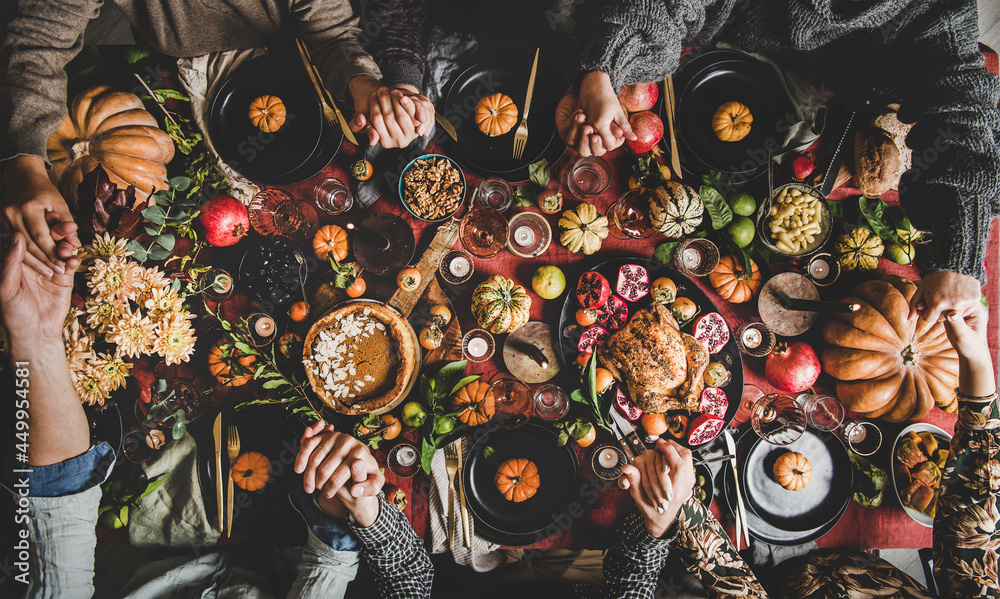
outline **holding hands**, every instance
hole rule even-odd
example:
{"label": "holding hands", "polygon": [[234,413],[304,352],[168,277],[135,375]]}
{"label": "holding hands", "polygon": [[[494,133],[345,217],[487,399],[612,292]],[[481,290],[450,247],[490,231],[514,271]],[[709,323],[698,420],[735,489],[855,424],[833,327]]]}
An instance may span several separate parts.
{"label": "holding hands", "polygon": [[301,447],[294,464],[295,473],[303,474],[304,491],[309,494],[318,491],[317,502],[324,511],[338,517],[344,517],[348,511],[363,526],[370,526],[379,516],[379,503],[378,494],[385,482],[385,478],[367,447],[350,435],[336,432],[332,426],[320,421],[305,430],[301,439]]}
{"label": "holding hands", "polygon": [[13,341],[44,340],[53,340],[61,346],[63,327],[72,292],[74,274],[79,265],[79,260],[73,256],[67,259],[60,273],[45,275],[33,267],[25,235],[17,231],[13,236],[11,246],[5,250],[0,281],[0,315]]}
{"label": "holding hands", "polygon": [[350,87],[355,106],[355,117],[348,123],[354,133],[366,133],[370,145],[379,144],[386,148],[404,148],[419,136],[430,136],[434,128],[434,108],[430,101],[415,88],[409,85],[402,85],[391,88],[384,86],[373,78],[361,75],[350,80]]}
{"label": "holding hands", "polygon": [[582,79],[578,97],[570,89],[559,103],[556,110],[556,125],[561,138],[571,147],[583,156],[600,156],[621,146],[625,141],[637,139],[629,124],[627,116],[611,84],[610,77],[604,72],[594,71],[589,73]]}
{"label": "holding hands", "polygon": [[628,490],[643,517],[646,528],[651,536],[658,538],[663,536],[676,519],[682,504],[692,496],[695,480],[692,454],[690,450],[681,446],[674,442],[660,439],[656,444],[655,449],[644,452],[630,465],[623,466],[620,485]]}

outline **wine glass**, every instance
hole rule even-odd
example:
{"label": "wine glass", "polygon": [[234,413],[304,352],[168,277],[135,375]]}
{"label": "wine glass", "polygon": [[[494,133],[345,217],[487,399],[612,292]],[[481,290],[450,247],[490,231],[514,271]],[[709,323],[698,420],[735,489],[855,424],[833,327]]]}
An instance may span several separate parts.
{"label": "wine glass", "polygon": [[511,377],[504,376],[492,383],[489,392],[493,395],[495,411],[491,421],[496,426],[506,429],[515,429],[527,423],[532,412],[532,397],[529,387],[525,384]]}
{"label": "wine glass", "polygon": [[277,189],[266,189],[255,195],[249,206],[249,219],[254,230],[265,236],[273,236],[290,237],[297,232],[303,220],[303,214],[298,201],[284,191]]}
{"label": "wine glass", "polygon": [[762,440],[775,445],[789,445],[800,438],[806,427],[806,418],[804,410],[794,398],[780,394],[768,394],[756,401],[751,409],[750,418],[753,429]]}
{"label": "wine glass", "polygon": [[658,228],[653,225],[649,215],[651,190],[636,188],[630,190],[624,194],[609,208],[609,212],[615,225],[622,235],[614,235],[620,238],[644,239],[650,237],[658,232]]}
{"label": "wine glass", "polygon": [[461,221],[460,230],[460,237],[463,247],[477,257],[486,258],[492,257],[500,253],[506,245],[508,234],[508,222],[498,210],[478,206],[470,210]]}
{"label": "wine glass", "polygon": [[828,432],[837,430],[841,425],[845,416],[845,408],[837,399],[826,395],[804,395],[803,400],[803,406],[809,425],[819,430]]}

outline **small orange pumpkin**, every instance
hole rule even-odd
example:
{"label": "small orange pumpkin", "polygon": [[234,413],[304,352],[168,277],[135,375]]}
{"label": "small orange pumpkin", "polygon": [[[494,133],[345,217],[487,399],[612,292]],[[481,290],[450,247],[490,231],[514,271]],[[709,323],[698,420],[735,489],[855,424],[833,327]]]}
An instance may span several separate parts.
{"label": "small orange pumpkin", "polygon": [[810,461],[803,455],[795,452],[787,452],[777,458],[772,469],[778,483],[787,490],[794,491],[799,491],[805,488],[810,484],[813,473]]}
{"label": "small orange pumpkin", "polygon": [[252,451],[240,454],[231,467],[231,475],[235,484],[242,489],[251,492],[261,489],[268,483],[271,473],[271,464],[269,459],[261,453]]}
{"label": "small orange pumpkin", "polygon": [[505,134],[511,130],[517,122],[518,109],[511,98],[501,93],[495,93],[480,99],[475,111],[475,121],[481,132],[488,136],[493,137]]}
{"label": "small orange pumpkin", "polygon": [[736,142],[741,140],[749,134],[753,121],[752,115],[747,106],[738,102],[732,101],[725,103],[717,109],[712,118],[712,126],[716,136],[721,140],[727,142]]}
{"label": "small orange pumpkin", "polygon": [[254,99],[251,103],[249,109],[249,118],[254,126],[265,132],[274,132],[280,129],[283,125],[286,119],[286,108],[282,100],[276,96],[268,95],[263,95]]}
{"label": "small orange pumpkin", "polygon": [[[236,349],[233,343],[228,339],[222,338],[215,343],[210,350],[208,359],[209,369],[211,373],[219,383],[233,387],[242,386],[252,379],[256,357],[252,355],[245,354]],[[240,373],[234,371],[239,364]]]}
{"label": "small orange pumpkin", "polygon": [[709,276],[710,283],[717,293],[724,299],[732,303],[744,303],[749,301],[757,294],[762,284],[761,274],[755,262],[750,258],[751,273],[747,273],[740,259],[733,255],[728,255],[721,258],[718,266]]}
{"label": "small orange pumpkin", "polygon": [[532,461],[522,458],[515,458],[504,461],[499,467],[494,479],[499,491],[509,501],[522,502],[534,496],[541,484],[537,467]]}
{"label": "small orange pumpkin", "polygon": [[348,237],[345,229],[337,225],[330,225],[322,226],[314,236],[313,243],[314,253],[322,260],[327,260],[332,253],[333,259],[339,263],[347,258],[348,252]]}
{"label": "small orange pumpkin", "polygon": [[462,388],[452,399],[452,411],[462,410],[457,417],[463,423],[469,426],[477,426],[487,423],[495,413],[494,395],[489,393],[490,385],[482,380],[476,380]]}

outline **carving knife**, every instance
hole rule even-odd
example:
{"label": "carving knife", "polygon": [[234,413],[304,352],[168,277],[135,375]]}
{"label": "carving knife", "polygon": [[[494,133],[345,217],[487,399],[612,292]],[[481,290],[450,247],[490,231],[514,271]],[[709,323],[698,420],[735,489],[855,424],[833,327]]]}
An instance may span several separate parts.
{"label": "carving knife", "polygon": [[355,145],[359,145],[356,137],[349,127],[344,116],[323,84],[318,72],[312,63],[308,49],[302,40],[297,40],[300,55],[323,110],[325,119],[331,126],[335,119],[345,137]]}
{"label": "carving knife", "polygon": [[748,547],[749,545],[749,536],[745,509],[737,471],[736,460],[736,445],[728,429],[724,434],[728,452],[734,456],[730,461],[730,464],[734,478],[734,487],[736,492],[737,504],[737,529],[736,533],[737,537],[737,548],[739,551],[739,539],[741,532]]}
{"label": "carving knife", "polygon": [[217,496],[218,526],[220,533],[224,531],[223,520],[223,499],[222,466],[221,460],[222,450],[222,413],[220,412],[215,420],[213,428],[213,432],[215,448],[216,484]]}

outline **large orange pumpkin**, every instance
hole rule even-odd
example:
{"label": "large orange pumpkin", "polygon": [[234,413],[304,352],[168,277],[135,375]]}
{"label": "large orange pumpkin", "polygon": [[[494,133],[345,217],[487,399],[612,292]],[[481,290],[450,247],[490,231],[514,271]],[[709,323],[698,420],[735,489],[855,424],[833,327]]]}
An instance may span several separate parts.
{"label": "large orange pumpkin", "polygon": [[208,359],[209,369],[211,373],[219,383],[233,387],[242,386],[253,378],[256,356],[245,354],[236,349],[234,345],[230,340],[224,338],[217,341],[210,350]]}
{"label": "large orange pumpkin", "polygon": [[491,137],[502,135],[510,131],[517,122],[518,109],[510,97],[500,93],[495,93],[482,98],[475,109],[475,121],[481,132]]}
{"label": "large orange pumpkin", "polygon": [[725,103],[717,109],[713,116],[712,123],[713,130],[718,139],[727,142],[733,142],[740,141],[748,135],[752,127],[753,117],[747,106],[739,102],[731,101]]}
{"label": "large orange pumpkin", "polygon": [[490,385],[482,380],[476,380],[459,390],[452,400],[452,411],[462,410],[458,415],[458,419],[463,423],[469,426],[479,426],[489,421],[495,412],[494,398],[493,394],[489,393]]}
{"label": "large orange pumpkin", "polygon": [[69,108],[68,116],[47,141],[47,156],[53,167],[48,175],[72,207],[76,207],[77,189],[84,176],[101,164],[111,181],[122,188],[135,184],[137,192],[136,202],[142,202],[155,191],[168,188],[166,164],[174,157],[174,145],[169,136],[159,128],[154,117],[144,109],[142,101],[133,94],[114,90],[108,86],[97,86],[84,91],[75,98]]}
{"label": "large orange pumpkin", "polygon": [[261,453],[252,451],[240,454],[231,467],[231,475],[235,484],[242,489],[253,492],[263,488],[268,483],[271,473],[271,464],[269,459]]}
{"label": "large orange pumpkin", "polygon": [[732,303],[743,303],[752,299],[758,292],[762,284],[760,271],[753,260],[749,259],[751,272],[747,273],[740,259],[733,255],[728,255],[721,258],[718,266],[709,276],[709,281],[717,293],[724,299]]}
{"label": "large orange pumpkin", "polygon": [[835,313],[823,329],[823,338],[829,345],[822,352],[823,369],[837,379],[837,396],[846,407],[870,418],[879,417],[892,423],[924,417],[935,404],[949,412],[957,411],[958,356],[947,337],[943,323],[929,325],[918,319],[908,320],[909,302],[917,288],[913,282],[898,276],[886,276],[881,279],[864,282],[853,289],[854,295],[840,301],[860,304],[860,309],[852,313]]}
{"label": "large orange pumpkin", "polygon": [[532,461],[522,458],[505,460],[500,466],[495,476],[495,482],[499,491],[509,501],[522,502],[534,496],[540,484],[540,480],[537,467]]}
{"label": "large orange pumpkin", "polygon": [[280,129],[283,125],[286,119],[286,108],[282,100],[276,96],[268,95],[263,95],[254,99],[251,103],[249,109],[249,118],[254,126],[265,132],[274,132]]}
{"label": "large orange pumpkin", "polygon": [[813,470],[810,462],[804,455],[794,452],[786,452],[777,458],[772,469],[778,483],[787,490],[794,491],[799,491],[807,487],[811,481]]}
{"label": "large orange pumpkin", "polygon": [[334,260],[339,263],[347,258],[348,252],[348,238],[345,229],[336,225],[325,225],[318,230],[313,239],[313,247],[316,254],[321,260],[328,260],[331,254]]}

